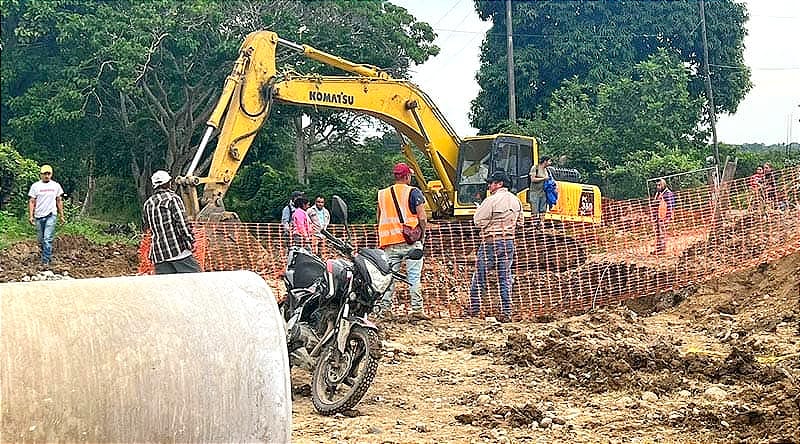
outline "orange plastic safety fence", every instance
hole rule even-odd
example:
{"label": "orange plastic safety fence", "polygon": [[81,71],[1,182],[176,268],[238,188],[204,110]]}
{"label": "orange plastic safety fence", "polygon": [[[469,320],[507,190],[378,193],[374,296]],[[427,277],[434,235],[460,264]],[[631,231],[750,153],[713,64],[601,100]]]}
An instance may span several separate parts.
{"label": "orange plastic safety fence", "polygon": [[[560,312],[577,312],[623,300],[653,295],[682,288],[800,251],[800,166],[776,172],[773,182],[752,186],[746,178],[726,183],[717,191],[708,186],[675,191],[675,206],[671,219],[664,225],[665,247],[662,254],[651,254],[657,251],[656,207],[648,200],[604,201],[602,224],[548,223],[541,230],[528,220],[516,237],[512,269],[512,308],[515,318],[525,319]],[[469,220],[432,223],[426,241],[422,283],[426,309],[433,316],[460,317],[469,303],[470,284],[476,267],[476,252],[481,243],[477,230]],[[261,274],[279,293],[284,290],[280,280],[289,243],[279,224],[225,223],[197,223],[193,225],[199,244],[194,250],[206,271],[246,269]],[[500,306],[497,272],[490,270],[482,307],[483,314],[499,314]],[[352,242],[358,247],[374,247],[377,243],[375,225],[351,225]],[[409,308],[407,288],[399,284],[395,293],[395,310],[402,312]],[[343,226],[333,224],[329,229],[337,236],[345,236]],[[335,251],[323,245],[323,258],[334,255]],[[140,256],[146,261],[147,248],[143,242]]]}

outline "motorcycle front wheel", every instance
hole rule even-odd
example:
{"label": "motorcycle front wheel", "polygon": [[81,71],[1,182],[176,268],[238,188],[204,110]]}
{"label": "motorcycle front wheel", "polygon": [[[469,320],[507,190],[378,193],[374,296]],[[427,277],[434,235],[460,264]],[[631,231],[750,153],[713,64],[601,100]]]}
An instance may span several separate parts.
{"label": "motorcycle front wheel", "polygon": [[381,356],[381,347],[377,332],[357,325],[352,327],[346,342],[344,353],[340,354],[336,348],[335,340],[330,342],[321,353],[314,370],[312,381],[312,401],[316,410],[323,415],[331,415],[351,409],[361,400],[371,384],[376,374],[379,360]]}

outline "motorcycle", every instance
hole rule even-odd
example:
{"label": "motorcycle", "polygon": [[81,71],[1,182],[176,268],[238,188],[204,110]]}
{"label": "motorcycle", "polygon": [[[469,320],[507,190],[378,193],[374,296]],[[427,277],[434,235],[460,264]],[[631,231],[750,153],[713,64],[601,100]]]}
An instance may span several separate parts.
{"label": "motorcycle", "polygon": [[[344,257],[323,260],[305,248],[293,246],[289,250],[284,278],[287,294],[280,307],[286,323],[287,343],[291,366],[305,367],[312,372],[311,394],[314,408],[323,415],[330,415],[351,409],[361,400],[374,379],[382,353],[377,326],[367,319],[375,304],[395,279],[407,282],[406,278],[390,267],[383,249],[355,248],[351,242],[346,203],[339,196],[333,196],[331,210],[333,216],[344,222],[346,239],[339,239],[326,230],[321,232],[330,245]],[[408,258],[417,259],[422,257],[422,250],[416,249],[408,253]]]}

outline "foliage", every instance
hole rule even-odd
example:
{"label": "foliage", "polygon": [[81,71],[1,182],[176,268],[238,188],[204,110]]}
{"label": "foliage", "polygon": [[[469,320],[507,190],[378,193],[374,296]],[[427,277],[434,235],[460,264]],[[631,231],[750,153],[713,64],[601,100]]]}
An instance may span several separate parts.
{"label": "foliage", "polygon": [[227,209],[236,212],[243,221],[254,222],[279,221],[283,207],[287,204],[293,190],[302,190],[301,186],[292,175],[281,171],[265,163],[257,162],[241,168],[234,180],[227,196]]}
{"label": "foliage", "polygon": [[141,206],[136,198],[136,190],[131,181],[123,177],[115,176],[104,176],[97,178],[96,184],[96,190],[94,194],[94,208],[93,217],[110,222],[121,223],[135,221],[138,225],[141,220]]}
{"label": "foliage", "polygon": [[[660,49],[646,60],[636,65],[630,76],[618,76],[599,86],[582,83],[575,78],[564,81],[561,87],[553,92],[547,118],[520,119],[516,125],[504,121],[491,129],[495,132],[509,132],[532,135],[539,137],[541,153],[552,157],[563,166],[579,169],[583,176],[583,181],[604,186],[611,196],[627,196],[634,190],[644,190],[641,186],[630,187],[629,162],[641,163],[641,159],[651,156],[655,159],[673,160],[677,162],[672,168],[688,167],[687,159],[701,159],[705,134],[697,129],[701,103],[690,96],[688,72],[676,58]],[[649,172],[662,171],[668,166],[651,164]]]}
{"label": "foliage", "polygon": [[[606,185],[604,191],[606,196],[618,199],[639,198],[647,195],[647,180],[653,178],[691,171],[702,167],[702,162],[692,158],[687,154],[676,151],[672,151],[661,154],[648,151],[638,151],[627,155],[622,164],[603,172]],[[674,190],[696,187],[705,183],[694,176],[675,177],[667,181]]]}
{"label": "foliage", "polygon": [[26,215],[27,204],[28,200],[27,194],[31,184],[39,180],[39,168],[34,161],[23,157],[10,143],[0,143],[0,209],[6,209],[10,214],[21,215]]}
{"label": "foliage", "polygon": [[[130,245],[137,245],[140,241],[138,233],[133,233],[126,235],[108,233],[109,224],[77,216],[76,210],[65,209],[69,215],[66,224],[58,224],[56,230],[56,236],[63,235],[77,235],[85,237],[94,244],[124,243]],[[0,210],[0,250],[4,249],[15,243],[22,241],[35,241],[37,236],[35,227],[29,223],[26,216],[13,214],[8,211]]]}
{"label": "foliage", "polygon": [[736,149],[732,154],[738,159],[735,178],[741,178],[750,176],[755,173],[756,167],[765,165],[764,163],[769,162],[773,168],[778,170],[800,164],[800,152],[791,153],[787,156],[785,152],[777,151],[766,151],[756,152]]}
{"label": "foliage", "polygon": [[35,229],[28,221],[26,215],[18,214],[14,214],[6,210],[0,210],[0,249],[3,249],[16,242],[27,239],[35,239],[36,235]]}
{"label": "foliage", "polygon": [[[696,2],[655,1],[645,2],[603,0],[599,1],[512,2],[515,68],[518,118],[532,119],[540,109],[547,115],[553,92],[568,78],[596,87],[619,76],[630,77],[634,66],[663,49],[675,54],[690,70],[689,92],[693,100],[705,94],[702,73],[702,43],[698,27],[699,13]],[[710,64],[734,68],[712,70],[716,111],[734,113],[738,105],[750,88],[749,70],[744,64],[743,55],[746,15],[745,5],[733,0],[707,2],[706,14]],[[506,76],[506,36],[505,2],[475,0],[476,9],[482,19],[492,21],[493,25],[482,45],[481,64],[477,77],[481,90],[472,105],[472,124],[484,132],[507,116],[508,91]]]}
{"label": "foliage", "polygon": [[[100,2],[86,0],[3,1],[2,30],[2,107],[0,119],[3,140],[16,139],[25,156],[57,165],[60,181],[68,193],[82,189],[83,178],[111,176],[128,182],[141,200],[148,194],[150,173],[162,167],[173,173],[183,172],[190,161],[207,118],[244,37],[254,30],[269,29],[290,40],[306,43],[358,62],[380,66],[403,77],[412,63],[421,63],[438,52],[430,25],[418,21],[404,9],[385,1],[334,0],[325,2],[297,2],[285,0],[220,2],[211,0],[116,0]],[[326,129],[329,121],[349,137],[356,133],[328,113],[297,109],[276,113],[262,131],[245,163],[266,161],[282,172],[294,172],[292,146],[291,117],[305,112],[324,123],[315,126]],[[280,68],[312,73],[334,73],[331,68],[284,50],[277,55]],[[99,214],[116,213],[120,203],[103,198],[95,199]],[[125,209],[139,206],[134,202]]]}
{"label": "foliage", "polygon": [[141,241],[139,233],[135,232],[128,234],[124,234],[112,233],[107,222],[101,222],[85,218],[75,217],[62,226],[57,228],[57,235],[75,235],[84,237],[94,244],[106,245],[113,243],[121,243],[129,245],[138,245]]}
{"label": "foliage", "polygon": [[370,138],[360,144],[345,145],[329,151],[317,153],[314,161],[319,167],[309,178],[309,185],[305,186],[298,183],[290,173],[283,172],[264,162],[257,162],[243,167],[235,179],[227,196],[228,209],[237,212],[242,220],[272,222],[279,221],[283,207],[287,204],[291,191],[302,190],[310,200],[319,195],[324,196],[329,203],[332,195],[338,195],[347,201],[351,222],[375,223],[377,192],[379,188],[387,186],[391,183],[390,171],[394,163],[402,159],[397,150],[391,145],[388,136],[383,138]]}

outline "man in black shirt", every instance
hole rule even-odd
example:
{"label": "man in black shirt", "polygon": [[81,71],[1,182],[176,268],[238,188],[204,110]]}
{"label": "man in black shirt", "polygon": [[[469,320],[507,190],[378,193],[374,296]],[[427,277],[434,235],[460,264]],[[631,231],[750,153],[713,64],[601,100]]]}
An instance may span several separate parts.
{"label": "man in black shirt", "polygon": [[143,228],[152,232],[149,258],[154,265],[156,274],[184,273],[201,272],[200,268],[192,253],[192,248],[194,241],[194,236],[186,221],[185,208],[181,199],[171,188],[171,177],[166,171],[160,170],[154,173],[151,180],[155,192],[143,205]]}

